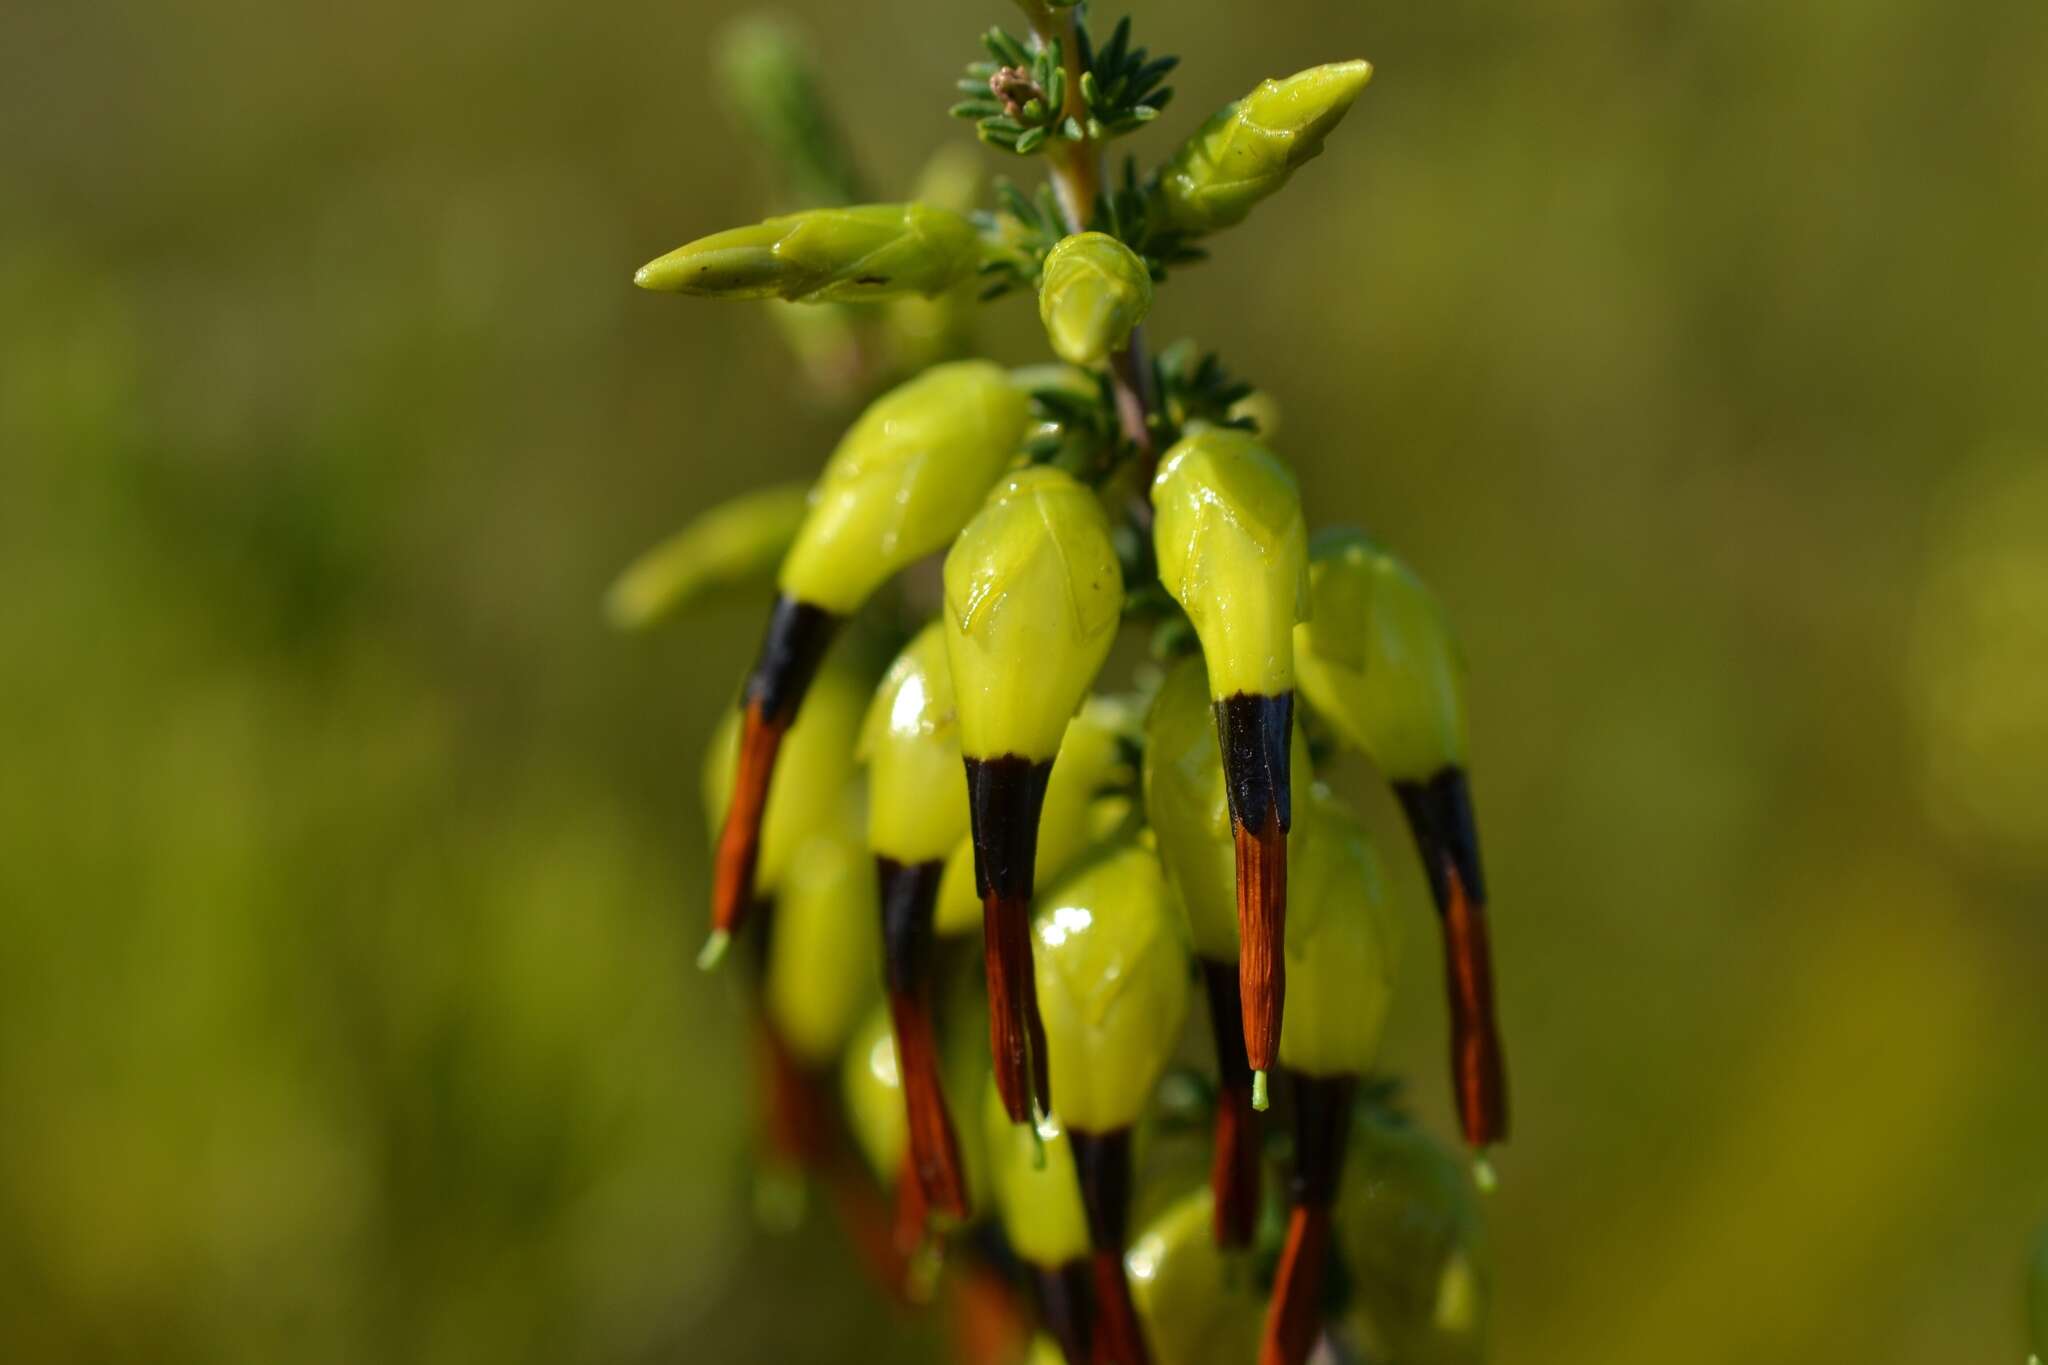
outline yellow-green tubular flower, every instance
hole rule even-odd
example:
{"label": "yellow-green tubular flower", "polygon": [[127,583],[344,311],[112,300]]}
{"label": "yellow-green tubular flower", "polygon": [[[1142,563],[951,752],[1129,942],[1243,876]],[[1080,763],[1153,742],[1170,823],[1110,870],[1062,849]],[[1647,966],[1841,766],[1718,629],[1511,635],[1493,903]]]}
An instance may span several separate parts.
{"label": "yellow-green tubular flower", "polygon": [[941,624],[933,622],[897,657],[876,693],[863,730],[860,753],[869,770],[869,845],[875,855],[879,880],[884,983],[892,1016],[916,1179],[929,1209],[954,1217],[966,1217],[968,1205],[957,1136],[945,1098],[933,1012],[934,908],[945,856],[969,828],[956,709]]}
{"label": "yellow-green tubular flower", "polygon": [[1140,1233],[1125,1256],[1126,1271],[1157,1365],[1236,1365],[1257,1359],[1263,1306],[1243,1265],[1230,1262],[1210,1235],[1215,1211],[1209,1190],[1201,1188],[1183,1197]]}
{"label": "yellow-green tubular flower", "polygon": [[717,233],[685,245],[639,268],[633,281],[644,289],[725,298],[775,298],[808,303],[873,301],[909,294],[930,297],[973,277],[980,263],[980,243],[972,224],[957,213],[916,203],[812,209]]}
{"label": "yellow-green tubular flower", "polygon": [[1051,1068],[1058,1081],[1061,1114],[1072,1129],[1097,1135],[1127,1128],[1137,1120],[1178,1041],[1187,1006],[1186,948],[1156,855],[1139,843],[1127,843],[1081,865],[1042,896],[1035,927],[1038,987],[1045,1014]]}
{"label": "yellow-green tubular flower", "polygon": [[1202,643],[1212,699],[1220,701],[1236,693],[1278,695],[1295,684],[1293,631],[1310,609],[1307,538],[1298,484],[1284,463],[1246,432],[1206,426],[1178,441],[1164,456],[1149,494],[1155,511],[1154,538],[1161,582],[1189,616]]}
{"label": "yellow-green tubular flower", "polygon": [[[1040,820],[1033,885],[1047,885],[1104,832],[1100,824],[1106,817],[1097,794],[1126,780],[1128,774],[1120,737],[1131,725],[1125,702],[1092,695],[1068,724],[1048,781]],[[938,935],[946,938],[981,928],[982,906],[975,884],[972,838],[962,836],[949,855],[940,887],[936,918]]]}
{"label": "yellow-green tubular flower", "polygon": [[1348,742],[1367,754],[1391,782],[1421,781],[1466,762],[1465,665],[1439,602],[1407,565],[1358,530],[1335,528],[1317,533],[1310,548],[1310,617],[1294,632],[1300,690]]}
{"label": "yellow-green tubular flower", "polygon": [[1319,533],[1311,549],[1312,618],[1295,633],[1301,690],[1346,740],[1363,750],[1390,780],[1401,802],[1426,870],[1444,932],[1447,988],[1452,1025],[1453,1077],[1461,1121],[1468,1142],[1479,1149],[1505,1138],[1508,1125],[1505,1063],[1495,1021],[1484,876],[1465,762],[1464,666],[1440,606],[1406,566],[1357,531],[1341,529]]}
{"label": "yellow-green tubular flower", "polygon": [[[1169,449],[1152,484],[1155,553],[1161,582],[1186,611],[1201,642],[1216,722],[1233,830],[1241,1017],[1246,1054],[1256,1074],[1272,1067],[1281,1027],[1285,988],[1282,940],[1286,910],[1286,838],[1292,819],[1290,765],[1293,718],[1293,628],[1307,610],[1306,533],[1296,481],[1279,459],[1244,432],[1204,426]],[[1255,1103],[1263,1108],[1263,1086],[1254,1085]]]}
{"label": "yellow-green tubular flower", "polygon": [[1239,223],[1255,204],[1279,190],[1295,169],[1321,152],[1326,135],[1340,121],[1372,74],[1370,62],[1357,60],[1314,67],[1283,79],[1268,79],[1243,98],[1219,110],[1164,166],[1154,200],[1163,225],[1191,234],[1207,233]]}
{"label": "yellow-green tubular flower", "polygon": [[744,690],[743,722],[730,811],[713,860],[712,937],[706,948],[710,962],[739,927],[756,888],[759,822],[771,790],[783,736],[801,708],[817,662],[840,622],[898,568],[944,545],[965,522],[1012,453],[1025,425],[1028,403],[1001,368],[985,362],[963,362],[935,368],[875,401],[843,438],[811,493],[808,511],[778,576],[779,592],[759,655]]}
{"label": "yellow-green tubular flower", "polygon": [[939,365],[877,399],[844,435],[810,494],[810,510],[780,571],[779,586],[786,596],[835,614],[848,614],[898,569],[944,546],[969,520],[1016,449],[1028,417],[1028,400],[1000,367],[982,360]]}
{"label": "yellow-green tubular flower", "polygon": [[1354,1296],[1349,1325],[1374,1357],[1422,1365],[1477,1365],[1486,1358],[1492,1271],[1482,1203],[1467,1166],[1420,1128],[1380,1111],[1368,1111],[1357,1120],[1350,1136],[1347,1166],[1335,1215],[1335,1237],[1349,1269]]}
{"label": "yellow-green tubular flower", "polygon": [[998,1090],[991,1084],[985,1086],[983,1137],[994,1204],[1009,1243],[1020,1258],[1036,1267],[1053,1268],[1088,1255],[1088,1234],[1071,1144],[1058,1119],[1050,1116],[1035,1129],[1012,1125]]}
{"label": "yellow-green tubular flower", "polygon": [[1398,952],[1398,933],[1376,857],[1355,815],[1327,791],[1314,791],[1292,844],[1286,946],[1290,1004],[1279,1053],[1283,1066],[1313,1076],[1364,1075],[1376,1056],[1390,1004]]}
{"label": "yellow-green tubular flower", "polygon": [[857,786],[842,794],[842,812],[832,824],[803,843],[794,854],[777,897],[774,931],[770,937],[764,1001],[780,1035],[799,1059],[815,1067],[831,1065],[877,997],[880,975],[875,927],[879,914],[874,868],[862,835],[864,820]]}
{"label": "yellow-green tubular flower", "polygon": [[[846,787],[856,774],[856,741],[881,665],[874,638],[856,629],[843,635],[826,657],[811,688],[807,705],[783,741],[779,761],[779,776],[765,808],[754,889],[757,895],[771,895],[782,886],[794,854],[810,836],[830,826],[841,814]],[[722,824],[731,795],[740,739],[741,715],[737,709],[727,712],[706,751],[703,772],[703,799],[714,840]]]}
{"label": "yellow-green tubular flower", "polygon": [[606,596],[607,615],[621,629],[641,629],[692,603],[711,590],[728,587],[771,572],[791,545],[806,514],[806,489],[800,485],[778,485],[742,495],[705,512],[681,530],[635,559],[613,584]]}
{"label": "yellow-green tubular flower", "polygon": [[1001,481],[949,551],[944,566],[948,653],[960,716],[978,884],[983,903],[992,1059],[1011,1116],[1020,1123],[1052,1102],[1032,970],[1029,920],[1039,824],[1047,782],[1064,731],[1113,644],[1121,613],[1122,583],[1106,517],[1095,495],[1068,474],[1043,465],[1016,472]]}
{"label": "yellow-green tubular flower", "polygon": [[1123,586],[1106,516],[1094,495],[1073,477],[1046,466],[1017,471],[1000,482],[948,552],[944,567],[948,651],[960,713],[963,748],[969,760],[1011,755],[1038,762],[1056,757],[1063,734],[1114,641],[1122,607]]}
{"label": "yellow-green tubular flower", "polygon": [[908,865],[945,859],[968,834],[968,807],[960,778],[962,759],[957,713],[942,624],[933,621],[896,658],[876,690],[862,728],[857,756],[869,765],[869,847],[878,855]]}
{"label": "yellow-green tubular flower", "polygon": [[1154,286],[1146,265],[1127,245],[1109,234],[1092,231],[1066,237],[1052,248],[1044,260],[1039,291],[1040,316],[1053,351],[1072,365],[1098,363],[1125,346],[1132,332],[1150,310]]}

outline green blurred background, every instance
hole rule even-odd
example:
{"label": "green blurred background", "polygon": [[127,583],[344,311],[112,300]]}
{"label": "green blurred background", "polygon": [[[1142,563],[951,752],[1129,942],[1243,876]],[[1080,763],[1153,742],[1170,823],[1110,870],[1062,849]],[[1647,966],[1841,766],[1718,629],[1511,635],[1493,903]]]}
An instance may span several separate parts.
{"label": "green blurred background", "polygon": [[[758,636],[752,594],[646,639],[607,630],[600,595],[624,561],[712,500],[816,465],[839,417],[790,391],[781,341],[762,312],[635,293],[630,269],[682,240],[759,214],[767,183],[705,82],[710,36],[735,4],[9,0],[0,19],[0,1358],[24,1361],[564,1361],[925,1359],[938,1333],[876,1304],[832,1236],[770,1237],[752,1226],[737,986],[686,969],[703,925],[699,748]],[[2048,8],[1909,0],[1261,3],[1137,7],[1142,37],[1187,59],[1147,157],[1258,77],[1361,54],[1380,72],[1324,158],[1160,296],[1156,334],[1197,333],[1275,394],[1315,512],[1371,525],[1433,578],[1465,634],[1518,1125],[1495,1202],[1501,1362],[2019,1361],[2024,1251],[2048,1201],[2048,281]],[[947,138],[950,81],[1001,3],[782,0],[815,33],[871,182],[897,187]],[[1448,1130],[1432,932],[1418,910],[1390,1060],[1429,1121]],[[1003,358],[1034,358],[1028,304],[1007,301],[992,332]]]}

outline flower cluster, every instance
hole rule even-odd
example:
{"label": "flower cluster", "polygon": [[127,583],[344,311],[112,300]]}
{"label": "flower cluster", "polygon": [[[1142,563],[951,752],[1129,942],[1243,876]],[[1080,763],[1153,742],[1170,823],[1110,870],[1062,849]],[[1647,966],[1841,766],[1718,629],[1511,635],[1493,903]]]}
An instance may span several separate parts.
{"label": "flower cluster", "polygon": [[[1370,77],[1367,62],[1339,62],[1263,83],[1207,120],[1152,172],[1105,189],[1102,144],[1156,120],[1174,61],[1132,45],[1128,20],[1094,44],[1076,7],[1024,0],[1029,38],[992,31],[958,108],[990,143],[1047,159],[1049,188],[1035,198],[1005,186],[987,211],[941,202],[825,203],[695,240],[640,268],[644,289],[845,309],[855,328],[906,300],[969,309],[975,296],[1031,287],[1054,362],[1013,369],[958,355],[924,366],[867,405],[807,489],[773,489],[712,512],[632,569],[613,593],[614,616],[637,624],[697,590],[773,567],[776,588],[763,643],[705,768],[715,845],[707,968],[744,936],[757,967],[771,1155],[844,1188],[831,1138],[847,1130],[897,1196],[880,1257],[897,1285],[924,1283],[957,1230],[990,1217],[1026,1278],[1048,1349],[1070,1361],[1305,1360],[1327,1331],[1394,1361],[1473,1359],[1483,1339],[1485,1268],[1470,1172],[1394,1111],[1372,1071],[1393,986],[1399,915],[1359,815],[1315,775],[1340,744],[1367,757],[1403,806],[1442,928],[1456,1096],[1465,1140],[1480,1151],[1506,1136],[1507,1115],[1466,744],[1462,665],[1438,603],[1403,560],[1357,530],[1309,528],[1297,476],[1271,446],[1272,403],[1189,342],[1152,353],[1144,329],[1167,265],[1197,259],[1196,243],[1241,221],[1321,149]],[[773,88],[744,105],[820,184],[851,183],[838,155],[802,151],[828,127],[796,61],[754,31],[744,66]],[[944,556],[932,600],[900,586],[902,570]],[[1180,1181],[1165,1153],[1193,1146],[1207,1181]],[[1198,1065],[1185,1038],[1196,994],[1210,1025]],[[1134,627],[1150,658],[1109,668]]]}

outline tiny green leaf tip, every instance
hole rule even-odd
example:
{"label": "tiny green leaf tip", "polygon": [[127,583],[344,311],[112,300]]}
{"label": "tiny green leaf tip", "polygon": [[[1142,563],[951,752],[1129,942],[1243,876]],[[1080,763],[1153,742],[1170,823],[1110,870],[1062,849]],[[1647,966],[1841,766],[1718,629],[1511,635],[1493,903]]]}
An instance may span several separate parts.
{"label": "tiny green leaf tip", "polygon": [[1255,1111],[1264,1112],[1269,1108],[1268,1074],[1264,1069],[1253,1072],[1252,1106]]}
{"label": "tiny green leaf tip", "polygon": [[730,945],[731,939],[729,932],[721,929],[712,931],[706,940],[696,959],[696,964],[699,970],[708,972],[714,970],[722,961]]}
{"label": "tiny green leaf tip", "polygon": [[1486,1154],[1482,1151],[1476,1155],[1473,1161],[1472,1169],[1475,1185],[1482,1194],[1490,1195],[1496,1192],[1499,1186],[1499,1178],[1495,1168]]}

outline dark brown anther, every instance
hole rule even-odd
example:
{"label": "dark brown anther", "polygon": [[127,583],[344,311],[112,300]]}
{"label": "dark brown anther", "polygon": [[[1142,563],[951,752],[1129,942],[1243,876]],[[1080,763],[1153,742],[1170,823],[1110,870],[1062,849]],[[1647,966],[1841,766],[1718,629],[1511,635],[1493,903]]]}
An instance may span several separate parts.
{"label": "dark brown anther", "polygon": [[1243,1038],[1250,1067],[1257,1072],[1270,1071],[1276,1064],[1285,993],[1284,939],[1286,902],[1286,841],[1291,822],[1290,751],[1294,694],[1271,696],[1238,693],[1215,705],[1226,790],[1234,829],[1240,949],[1239,968]]}
{"label": "dark brown anther", "polygon": [[742,725],[733,791],[715,855],[712,906],[712,934],[728,939],[738,931],[753,894],[762,825],[778,751],[840,623],[829,612],[778,595],[757,661],[743,692]]}
{"label": "dark brown anther", "polygon": [[1090,1326],[1094,1318],[1090,1263],[1081,1258],[1053,1267],[1032,1266],[1034,1285],[1042,1322],[1047,1332],[1057,1344],[1067,1365],[1091,1365],[1093,1347]]}
{"label": "dark brown anther", "polygon": [[1483,1148],[1505,1140],[1510,1125],[1504,1055],[1496,1024],[1484,881],[1468,781],[1461,767],[1445,767],[1427,781],[1395,785],[1427,873],[1444,936],[1446,986],[1450,1017],[1453,1078],[1463,1134],[1470,1147]]}
{"label": "dark brown anther", "polygon": [[946,1104],[932,1013],[932,959],[935,946],[933,923],[938,890],[944,866],[942,860],[908,865],[878,857],[885,982],[907,1119],[909,1173],[930,1209],[962,1220],[968,1216],[968,1199],[956,1132]]}
{"label": "dark brown anther", "polygon": [[1009,755],[988,759],[965,759],[977,886],[984,904],[984,945],[992,1061],[999,1094],[1013,1123],[1031,1122],[1034,1099],[1040,1112],[1050,1112],[1051,1102],[1044,1030],[1038,1006],[1030,938],[1030,908],[1039,821],[1052,764]]}
{"label": "dark brown anther", "polygon": [[1095,1360],[1120,1365],[1148,1365],[1150,1357],[1123,1265],[1132,1194],[1131,1132],[1128,1128],[1097,1134],[1069,1128],[1068,1132],[1089,1233],[1095,1309],[1093,1329]]}
{"label": "dark brown anther", "polygon": [[1253,1080],[1242,1033],[1241,996],[1237,965],[1205,958],[1199,960],[1207,995],[1213,1041],[1220,1079],[1210,1180],[1214,1206],[1214,1240],[1219,1247],[1242,1248],[1250,1245],[1258,1215],[1261,1191],[1260,1148],[1257,1117],[1252,1104]]}
{"label": "dark brown anther", "polygon": [[1260,1365],[1304,1365],[1321,1331],[1323,1288],[1330,1240],[1331,1218],[1343,1166],[1357,1080],[1350,1076],[1320,1077],[1296,1074],[1293,1081],[1296,1156],[1289,1188],[1291,1208],[1288,1231],[1270,1299],[1261,1346]]}

